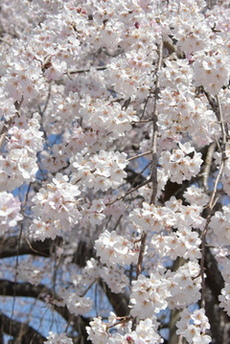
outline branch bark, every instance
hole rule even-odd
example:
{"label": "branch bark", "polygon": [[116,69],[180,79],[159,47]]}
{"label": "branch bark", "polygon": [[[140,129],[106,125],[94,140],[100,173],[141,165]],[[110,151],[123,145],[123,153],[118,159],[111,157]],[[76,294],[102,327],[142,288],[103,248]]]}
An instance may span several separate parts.
{"label": "branch bark", "polygon": [[22,238],[21,237],[19,247],[18,245],[19,241],[19,237],[17,236],[13,236],[9,237],[0,237],[0,258],[6,258],[13,257],[19,255],[24,255],[28,254],[33,255],[47,257],[49,257],[52,249],[52,247],[59,245],[62,240],[61,238],[58,238],[54,240],[50,239],[46,239],[43,241],[36,241],[30,242],[24,238]]}
{"label": "branch bark", "polygon": [[126,293],[122,293],[116,294],[112,292],[111,291],[107,285],[104,282],[100,281],[100,284],[105,292],[108,299],[110,303],[114,309],[116,315],[120,317],[128,315],[130,310],[128,306],[129,304],[129,298],[127,294]]}
{"label": "branch bark", "polygon": [[217,262],[215,258],[208,247],[206,247],[205,252],[205,262],[206,282],[205,305],[206,313],[208,317],[210,322],[213,341],[212,344],[228,344],[230,336],[230,318],[219,306],[219,302],[218,298],[224,285],[224,281],[219,270]]}
{"label": "branch bark", "polygon": [[16,320],[10,318],[6,315],[2,313],[0,313],[0,330],[1,334],[5,333],[15,338],[14,339],[9,341],[10,344],[32,344],[34,343],[39,344],[43,344],[43,342],[47,339],[44,337],[37,331],[32,327],[25,323],[22,323]]}
{"label": "branch bark", "polygon": [[[6,296],[19,297],[31,297],[36,299],[45,303],[46,301],[46,297],[49,296],[51,300],[56,300],[60,299],[58,295],[53,293],[51,290],[44,285],[40,284],[36,286],[32,285],[29,283],[18,283],[12,282],[8,280],[0,280],[0,295]],[[63,317],[67,322],[67,323],[71,322],[71,326],[77,331],[85,337],[87,335],[85,330],[85,326],[89,324],[90,319],[85,317],[72,315],[68,310],[66,306],[58,306],[53,304],[53,309]]]}

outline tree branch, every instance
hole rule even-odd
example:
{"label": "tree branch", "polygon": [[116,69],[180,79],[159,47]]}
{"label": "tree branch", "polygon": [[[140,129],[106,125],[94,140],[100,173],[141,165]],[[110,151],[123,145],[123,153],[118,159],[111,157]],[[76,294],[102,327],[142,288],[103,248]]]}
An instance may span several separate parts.
{"label": "tree branch", "polygon": [[34,343],[39,344],[43,344],[43,342],[47,339],[44,337],[32,327],[25,323],[22,323],[16,320],[10,318],[6,315],[2,313],[0,313],[0,332],[3,333],[7,334],[14,337],[14,338],[15,339],[10,341],[11,344],[32,344]]}
{"label": "tree branch", "polygon": [[205,252],[205,262],[206,284],[205,305],[206,313],[210,321],[212,337],[215,344],[224,344],[229,342],[230,334],[230,318],[227,314],[223,309],[219,307],[219,302],[218,297],[221,293],[221,289],[224,288],[224,280],[219,270],[217,262],[214,256],[208,247],[206,247]]}
{"label": "tree branch", "polygon": [[[47,296],[50,296],[50,300],[58,300],[61,298],[56,294],[55,294],[48,288],[44,285],[40,284],[36,286],[32,285],[29,283],[17,283],[6,280],[0,280],[0,295],[6,296],[19,297],[31,297],[43,302],[46,303]],[[64,318],[68,323],[71,322],[71,326],[80,333],[85,336],[86,334],[85,327],[89,322],[91,320],[82,316],[76,316],[71,314],[66,306],[58,306],[50,302],[54,310]]]}
{"label": "tree branch", "polygon": [[100,284],[104,291],[117,316],[121,317],[124,316],[128,315],[130,310],[128,306],[129,304],[129,299],[128,294],[124,293],[118,293],[120,294],[113,293],[107,285],[107,284],[102,281],[100,281]]}
{"label": "tree branch", "polygon": [[30,243],[30,241],[25,239],[26,238],[21,238],[20,243],[18,247],[19,237],[17,236],[13,236],[11,237],[0,237],[0,258],[6,258],[13,257],[19,255],[25,255],[27,254],[39,256],[48,257],[50,256],[50,252],[53,246],[57,246],[62,241],[61,237],[54,240],[48,239],[43,240],[45,241],[34,241]]}
{"label": "tree branch", "polygon": [[157,142],[158,130],[157,119],[158,121],[157,114],[157,102],[159,95],[160,91],[159,76],[159,71],[161,67],[162,63],[163,45],[163,40],[161,40],[159,44],[158,53],[158,59],[155,73],[156,77],[154,95],[154,100],[152,116],[152,159],[151,174],[150,178],[152,183],[152,191],[150,199],[150,205],[151,203],[155,204],[157,192],[157,160],[158,162],[157,153]]}

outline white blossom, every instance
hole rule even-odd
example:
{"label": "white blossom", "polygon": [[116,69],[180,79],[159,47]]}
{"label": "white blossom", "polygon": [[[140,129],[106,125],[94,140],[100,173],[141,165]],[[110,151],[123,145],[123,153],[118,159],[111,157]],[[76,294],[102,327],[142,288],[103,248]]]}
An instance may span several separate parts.
{"label": "white blossom", "polygon": [[10,228],[16,226],[18,222],[22,220],[23,218],[22,214],[20,214],[20,210],[21,206],[19,199],[14,197],[11,193],[8,193],[4,191],[0,193],[0,224],[1,234],[2,234]]}

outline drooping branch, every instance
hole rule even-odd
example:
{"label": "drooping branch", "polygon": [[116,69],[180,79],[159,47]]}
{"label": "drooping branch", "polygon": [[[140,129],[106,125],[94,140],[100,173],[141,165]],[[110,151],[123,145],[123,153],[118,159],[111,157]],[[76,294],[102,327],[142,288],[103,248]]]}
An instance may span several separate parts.
{"label": "drooping branch", "polygon": [[206,283],[205,306],[208,318],[210,322],[213,341],[216,344],[221,344],[229,342],[230,332],[230,318],[223,309],[219,308],[219,302],[218,297],[221,293],[221,289],[224,288],[224,280],[219,270],[217,262],[210,249],[207,246],[205,249],[205,262]]}
{"label": "drooping branch", "polygon": [[[16,256],[17,254],[22,255],[26,254],[35,255],[46,257],[50,257],[51,250],[53,245],[58,245],[58,240],[60,245],[61,237],[55,240],[47,239],[43,241],[35,241],[30,243],[24,239],[21,240],[19,250],[17,247],[18,237],[0,238],[0,257],[4,258]],[[0,295],[11,296],[34,297],[43,302],[46,295],[52,295],[53,299],[55,297],[50,289],[43,285],[34,286],[28,283],[19,283],[15,284],[10,281],[0,280]],[[127,314],[129,301],[127,296],[124,294],[113,294],[107,286],[104,290],[117,315],[121,316]],[[81,267],[85,266],[87,260],[93,256],[93,251],[92,247],[88,248],[85,242],[79,242],[78,248],[76,252],[73,256],[73,263],[74,263]],[[66,307],[59,307],[55,306],[54,308],[67,322],[71,316]]]}
{"label": "drooping branch", "polygon": [[[45,302],[48,295],[50,300],[57,300],[60,298],[56,295],[48,288],[44,285],[40,284],[36,286],[32,285],[29,283],[16,283],[6,280],[0,280],[0,295],[6,296],[19,297],[30,297],[35,298],[40,301]],[[66,306],[63,307],[52,304],[54,310],[59,314],[84,338],[84,343],[88,343],[87,339],[86,326],[88,326],[91,319],[83,316],[76,316],[71,314],[68,310]],[[128,315],[129,311],[129,299],[127,294],[123,293],[115,294],[108,288],[106,284],[102,282],[101,284],[107,296],[110,303],[113,307],[116,314],[120,316]]]}
{"label": "drooping branch", "polygon": [[216,302],[218,302],[218,297],[221,293],[221,289],[224,288],[224,280],[219,270],[217,262],[215,258],[208,247],[206,245],[205,250],[205,259],[204,263],[206,275],[206,283],[210,288],[214,297]]}
{"label": "drooping branch", "polygon": [[152,157],[151,176],[150,178],[152,182],[152,191],[150,199],[150,203],[151,203],[155,204],[157,192],[157,160],[158,162],[157,153],[157,138],[158,134],[157,115],[157,101],[159,96],[160,90],[159,76],[158,74],[162,64],[163,44],[163,40],[161,40],[159,46],[158,50],[158,54],[159,54],[155,73],[156,77],[154,95],[154,99],[152,115]]}
{"label": "drooping branch", "polygon": [[[12,236],[10,237],[0,237],[0,258],[7,258],[24,255],[41,256],[39,257],[49,258],[51,255],[54,249],[61,245],[63,241],[61,237],[58,237],[54,240],[50,239],[46,239],[43,241],[38,240],[34,241],[30,241],[25,238],[21,238],[19,243],[19,236]],[[92,257],[93,257],[93,249],[91,246],[87,245],[85,241],[79,241],[76,251],[73,255],[72,262],[80,267],[84,267],[86,265],[86,261]]]}
{"label": "drooping branch", "polygon": [[49,295],[53,295],[53,297],[57,296],[52,294],[54,293],[48,288],[44,285],[40,284],[36,286],[26,282],[27,283],[15,283],[11,281],[7,280],[2,280],[1,278],[0,283],[0,294],[6,296],[14,296],[29,297],[36,298],[41,301],[44,301],[46,296]]}
{"label": "drooping branch", "polygon": [[20,244],[18,245],[19,241],[19,237],[17,236],[13,236],[9,237],[0,237],[0,258],[6,258],[13,257],[19,255],[24,255],[28,254],[33,255],[47,257],[49,258],[52,247],[56,246],[60,244],[62,240],[61,238],[58,238],[54,240],[49,239],[45,239],[44,241],[37,240],[37,241],[30,242],[30,241],[23,238],[20,239]]}
{"label": "drooping branch", "polygon": [[[35,286],[28,283],[18,283],[12,282],[8,280],[0,280],[0,295],[6,296],[19,297],[30,297],[46,303],[47,296],[50,300],[60,300],[59,295],[55,294],[48,288],[44,285],[40,284]],[[85,326],[89,323],[89,319],[81,316],[72,315],[69,311],[66,306],[58,306],[53,303],[51,304],[52,301],[50,303],[55,311],[63,317],[67,322],[67,323],[71,322],[71,326],[77,331],[85,335]]]}
{"label": "drooping branch", "polygon": [[205,278],[205,271],[204,271],[206,251],[206,235],[208,231],[211,218],[216,204],[218,199],[217,192],[219,183],[221,179],[225,165],[226,160],[227,140],[227,129],[226,124],[223,117],[222,109],[219,97],[217,95],[215,101],[211,98],[209,94],[206,93],[206,96],[215,113],[220,125],[222,135],[221,154],[222,152],[221,162],[219,168],[218,173],[215,179],[212,192],[210,198],[210,200],[207,206],[207,212],[206,223],[201,237],[202,241],[201,250],[202,256],[200,265],[201,267],[202,289],[201,298],[201,306],[205,309],[205,285],[206,287]]}
{"label": "drooping branch", "polygon": [[34,343],[39,344],[43,344],[46,339],[45,337],[44,337],[37,331],[32,327],[25,323],[22,323],[16,320],[10,318],[6,315],[2,313],[0,313],[0,330],[1,334],[7,334],[15,338],[9,342],[12,344],[30,344]]}

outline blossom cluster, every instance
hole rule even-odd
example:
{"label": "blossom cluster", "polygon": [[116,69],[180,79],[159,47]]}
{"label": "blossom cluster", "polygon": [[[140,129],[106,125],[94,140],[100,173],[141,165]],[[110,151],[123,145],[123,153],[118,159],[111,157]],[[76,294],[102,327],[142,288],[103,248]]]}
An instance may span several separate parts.
{"label": "blossom cluster", "polygon": [[[19,236],[17,254],[24,247],[21,239],[25,239],[33,255],[45,255],[47,270],[32,261],[17,260],[14,283],[22,280],[38,287],[43,281],[61,297],[52,302],[52,296],[46,296],[47,306],[55,312],[55,306],[65,307],[65,314],[69,315],[68,329],[79,332],[78,324],[71,321],[71,317],[88,314],[95,316],[86,329],[92,344],[144,344],[163,343],[162,319],[168,311],[181,311],[177,334],[185,338],[188,343],[210,343],[208,332],[210,328],[204,309],[199,306],[205,298],[205,273],[204,264],[205,244],[209,245],[225,283],[219,296],[220,306],[230,315],[229,238],[230,206],[226,200],[230,193],[229,122],[230,105],[229,22],[230,11],[225,0],[218,6],[212,6],[212,1],[198,0],[116,0],[56,0],[2,0],[0,15],[0,224],[2,238],[12,231]],[[46,344],[72,344],[73,340],[66,335],[49,332]],[[116,309],[115,298],[119,306],[121,299],[125,310],[121,318],[113,313],[108,314],[109,302]],[[95,307],[97,296],[108,306],[105,314]],[[38,251],[33,248],[41,240]],[[222,193],[225,204],[218,197]],[[214,202],[219,202],[217,211]]]}
{"label": "blossom cluster", "polygon": [[101,224],[102,222],[106,217],[104,213],[105,209],[105,205],[103,201],[94,199],[92,202],[93,203],[87,203],[82,205],[81,208],[81,212],[82,216],[81,225],[84,227],[93,226]]}
{"label": "blossom cluster", "polygon": [[114,263],[111,267],[108,261],[107,264],[103,264],[97,260],[93,258],[87,261],[87,265],[83,269],[80,274],[76,275],[75,272],[72,277],[72,282],[77,289],[79,295],[84,293],[87,288],[87,286],[94,283],[101,278],[107,285],[113,293],[119,293],[124,291],[129,281],[128,277],[125,275],[123,267]]}
{"label": "blossom cluster", "polygon": [[0,157],[0,180],[1,184],[0,189],[2,190],[13,191],[15,188],[20,186],[24,183],[28,183],[34,181],[39,168],[37,161],[37,153],[43,148],[43,134],[40,130],[40,116],[38,113],[34,113],[32,119],[27,120],[26,116],[15,118],[13,124],[8,132],[9,136],[9,140],[5,146],[5,151],[9,154],[3,153]]}
{"label": "blossom cluster", "polygon": [[[113,344],[132,343],[149,344],[154,343],[159,344],[164,342],[157,332],[158,325],[159,325],[154,317],[141,320],[137,323],[136,330],[132,332],[131,321],[125,324],[117,322],[118,319],[114,313],[110,312],[110,316],[108,318],[108,324],[104,323],[100,318],[95,318],[90,322],[90,326],[86,327],[89,337],[93,344],[101,343],[99,344]],[[109,333],[109,328],[113,328],[115,331]]]}
{"label": "blossom cluster", "polygon": [[230,207],[228,204],[227,206],[223,206],[222,211],[216,211],[214,215],[211,219],[210,226],[213,232],[216,243],[215,253],[217,252],[216,257],[217,255],[217,260],[220,266],[222,276],[224,280],[224,289],[223,287],[219,296],[220,306],[230,315],[230,300],[229,296],[230,280],[229,268],[230,264],[229,258],[227,257],[228,253],[229,239],[230,241],[229,230],[229,225]]}
{"label": "blossom cluster", "polygon": [[208,54],[206,54],[203,52],[199,54],[194,64],[195,80],[195,85],[198,86],[203,85],[206,91],[213,95],[219,94],[220,89],[224,86],[228,84],[229,80],[230,71],[228,66],[229,64],[229,59],[227,56],[223,56],[220,51],[213,51]]}
{"label": "blossom cluster", "polygon": [[82,184],[88,188],[92,188],[96,191],[101,190],[106,191],[110,188],[114,189],[121,185],[123,181],[127,174],[124,169],[128,163],[127,157],[126,153],[114,152],[108,152],[101,150],[98,154],[94,154],[90,156],[86,156],[79,153],[74,156],[70,160],[74,176],[72,182],[80,180]]}
{"label": "blossom cluster", "polygon": [[125,111],[120,103],[116,102],[112,99],[106,102],[99,99],[94,100],[88,97],[81,101],[80,104],[79,114],[83,120],[82,126],[86,128],[94,128],[95,131],[99,131],[101,136],[103,134],[107,136],[109,140],[117,138],[124,135],[126,131],[130,131],[132,121],[138,121],[139,118],[136,116],[134,110],[129,106]]}
{"label": "blossom cluster", "polygon": [[[162,166],[165,170],[169,172],[169,179],[173,182],[180,184],[185,180],[190,180],[192,177],[197,175],[200,169],[200,167],[203,161],[201,157],[201,153],[197,153],[193,147],[188,142],[184,144],[179,143],[179,148],[173,150],[172,154],[164,150],[161,155],[160,162]],[[191,153],[192,157],[189,157]]]}
{"label": "blossom cluster", "polygon": [[[226,194],[229,195],[230,193],[230,153],[229,144],[227,143],[224,155],[225,155],[225,162],[223,168],[223,172],[222,176],[221,181],[223,185],[223,188]],[[215,157],[215,164],[220,167],[221,161],[223,158],[223,152],[215,152],[214,159]],[[229,110],[227,109],[226,109],[227,111]]]}
{"label": "blossom cluster", "polygon": [[32,262],[28,261],[22,261],[18,264],[16,272],[18,278],[25,281],[25,280],[34,285],[38,285],[41,281],[42,277],[42,274],[41,267],[36,267]]}
{"label": "blossom cluster", "polygon": [[81,216],[77,206],[78,202],[77,198],[81,193],[77,185],[72,184],[68,181],[68,177],[58,173],[51,183],[47,183],[46,188],[41,188],[31,201],[34,203],[32,209],[35,215],[33,222],[30,227],[31,236],[43,240],[48,237],[54,239],[58,235],[62,235],[63,231],[68,231],[78,222]]}
{"label": "blossom cluster", "polygon": [[132,306],[131,315],[140,319],[151,318],[154,314],[158,313],[166,308],[168,304],[166,298],[170,296],[170,292],[168,290],[168,281],[164,277],[159,275],[155,273],[156,274],[151,273],[149,277],[145,277],[144,275],[139,275],[137,281],[133,281],[132,288],[132,292],[130,296],[131,297],[130,301]]}
{"label": "blossom cluster", "polygon": [[188,256],[190,260],[193,261],[200,258],[201,256],[200,248],[201,240],[198,233],[196,231],[192,231],[188,228],[185,229],[170,233],[166,235],[160,234],[153,236],[151,240],[150,247],[154,250],[155,254],[162,258],[171,257],[169,258],[175,259],[178,257],[183,257],[187,260]]}
{"label": "blossom cluster", "polygon": [[195,228],[203,228],[205,221],[201,214],[203,207],[196,204],[188,205],[184,205],[181,200],[177,200],[173,195],[169,201],[165,202],[165,206],[157,206],[153,204],[148,204],[147,202],[143,202],[141,207],[134,208],[129,217],[132,221],[134,223],[142,228],[142,230],[153,232],[159,232],[170,227],[177,228],[181,231],[188,229]]}
{"label": "blossom cluster", "polygon": [[191,313],[186,309],[184,309],[181,313],[181,318],[177,323],[178,331],[177,329],[177,334],[183,335],[183,337],[189,342],[187,343],[196,344],[207,344],[211,342],[212,340],[210,336],[206,334],[206,331],[210,329],[210,325],[208,321],[208,319],[205,313],[204,309],[200,308],[202,309],[196,310],[192,313]]}
{"label": "blossom cluster", "polygon": [[76,292],[70,292],[66,291],[62,294],[63,293],[60,294],[62,298],[63,297],[64,302],[66,305],[71,314],[77,315],[82,314],[84,314],[90,311],[92,307],[92,299],[88,297],[83,297],[79,296]]}
{"label": "blossom cluster", "polygon": [[113,231],[112,232],[104,231],[95,242],[95,246],[97,254],[100,258],[101,262],[110,266],[118,264],[123,265],[128,264],[135,263],[137,259],[138,248],[135,244],[134,240],[129,240]]}
{"label": "blossom cluster", "polygon": [[201,279],[199,275],[200,269],[199,265],[197,261],[195,261],[186,263],[178,268],[177,272],[170,272],[166,273],[166,276],[168,283],[169,281],[168,290],[170,297],[166,299],[171,309],[181,309],[192,304],[194,304],[200,300]]}
{"label": "blossom cluster", "polygon": [[[187,135],[192,136],[194,144],[201,146],[211,143],[214,139],[218,139],[220,136],[220,128],[216,122],[216,117],[213,111],[208,106],[207,101],[204,97],[194,98],[194,91],[190,86],[188,81],[184,80],[185,68],[177,69],[178,76],[174,76],[174,64],[168,64],[162,71],[160,75],[163,84],[172,83],[174,85],[162,88],[157,106],[159,114],[158,119],[159,133],[160,131],[159,150],[163,147],[166,151],[176,147],[176,143],[181,140],[186,143],[187,139]],[[179,78],[181,82],[175,84],[177,78]],[[189,74],[189,66],[187,66],[187,71]],[[188,141],[186,145],[191,144]]]}
{"label": "blossom cluster", "polygon": [[221,267],[221,272],[224,279],[224,288],[222,288],[221,293],[219,296],[220,306],[226,311],[229,316],[230,312],[230,276],[229,272],[230,262],[228,258],[227,257],[223,257],[225,258],[219,259],[219,263]]}
{"label": "blossom cluster", "polygon": [[229,226],[230,212],[230,205],[225,205],[227,206],[223,206],[222,211],[216,211],[210,222],[210,227],[215,235],[215,239],[217,244],[223,246],[221,245],[226,246],[229,244],[230,240],[230,230]]}
{"label": "blossom cluster", "polygon": [[0,192],[0,221],[1,225],[0,227],[1,235],[11,227],[15,227],[23,218],[22,214],[20,214],[21,206],[21,204],[18,198],[14,197],[11,193],[8,193],[4,191]]}
{"label": "blossom cluster", "polygon": [[71,338],[67,337],[65,333],[57,334],[58,333],[49,332],[49,334],[47,338],[47,341],[44,342],[47,344],[58,344],[56,343],[65,344],[73,344],[73,342]]}

